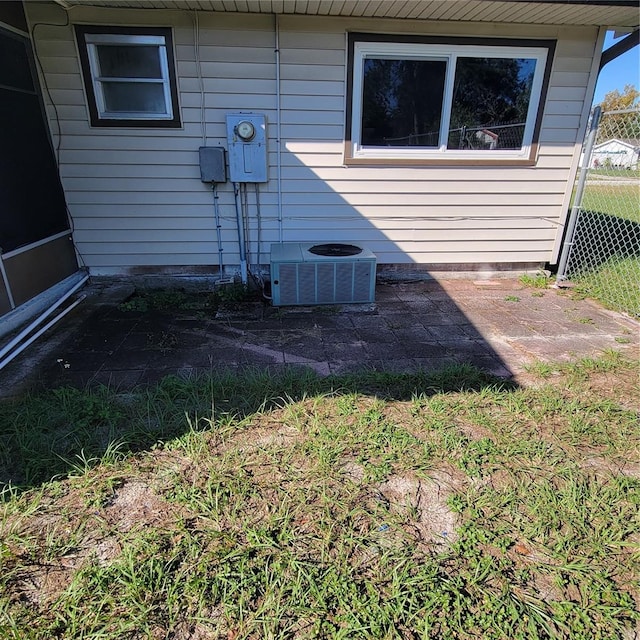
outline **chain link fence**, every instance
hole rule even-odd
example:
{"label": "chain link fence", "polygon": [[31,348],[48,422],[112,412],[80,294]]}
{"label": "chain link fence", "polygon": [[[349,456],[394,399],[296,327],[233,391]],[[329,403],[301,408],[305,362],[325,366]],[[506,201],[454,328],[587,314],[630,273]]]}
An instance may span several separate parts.
{"label": "chain link fence", "polygon": [[558,281],[570,280],[581,293],[597,299],[609,308],[625,312],[633,316],[640,316],[640,109],[606,112],[602,114],[597,106],[592,115],[563,250],[558,269]]}

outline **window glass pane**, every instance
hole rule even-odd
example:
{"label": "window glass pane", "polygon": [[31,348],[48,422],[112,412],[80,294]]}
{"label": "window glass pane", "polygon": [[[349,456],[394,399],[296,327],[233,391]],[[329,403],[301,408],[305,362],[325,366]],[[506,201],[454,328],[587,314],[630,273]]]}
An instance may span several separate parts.
{"label": "window glass pane", "polygon": [[535,59],[460,57],[457,62],[455,75],[452,107],[447,149],[490,150],[494,149],[519,150],[522,146],[536,63]]}
{"label": "window glass pane", "polygon": [[159,46],[155,45],[98,45],[97,50],[101,77],[136,78],[162,78],[160,62]]}
{"label": "window glass pane", "polygon": [[107,112],[140,112],[150,114],[166,114],[167,110],[165,102],[164,86],[160,83],[135,83],[110,82],[102,84],[104,96],[105,108]]}
{"label": "window glass pane", "polygon": [[406,60],[370,58],[364,60],[361,146],[438,147],[446,69],[446,60]]}

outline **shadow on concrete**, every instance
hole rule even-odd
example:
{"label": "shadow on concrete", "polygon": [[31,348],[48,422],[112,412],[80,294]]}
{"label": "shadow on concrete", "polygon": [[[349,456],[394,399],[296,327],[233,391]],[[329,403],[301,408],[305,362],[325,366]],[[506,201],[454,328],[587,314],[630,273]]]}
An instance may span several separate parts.
{"label": "shadow on concrete", "polygon": [[415,395],[499,386],[506,390],[516,388],[529,363],[542,359],[557,361],[597,355],[608,349],[618,349],[636,358],[640,344],[640,325],[628,317],[606,311],[589,300],[577,300],[566,291],[529,289],[515,280],[476,281],[458,280],[378,283],[375,305],[274,308],[262,299],[212,306],[210,292],[182,292],[163,308],[142,304],[132,286],[93,282],[87,289],[88,299],[51,331],[0,372],[0,436],[0,482],[29,487],[87,465],[120,447],[120,452],[149,450],[194,428],[206,428],[206,417],[249,416],[279,405],[283,398],[295,400],[327,392],[375,395],[389,400],[407,400]]}
{"label": "shadow on concrete", "polygon": [[0,418],[4,412],[0,482],[28,488],[93,464],[107,454],[147,450],[196,428],[211,428],[211,423],[199,419],[210,415],[246,417],[282,404],[325,393],[352,393],[373,395],[391,400],[407,400],[416,395],[466,388],[476,390],[500,382],[494,375],[511,378],[511,372],[440,285],[433,281],[409,284],[380,284],[375,305],[357,305],[275,308],[260,298],[233,302],[216,300],[209,292],[163,291],[134,292],[130,286],[97,286],[79,312],[62,321],[47,341],[35,344],[34,351],[16,359],[0,374],[4,389],[31,390],[31,394],[0,404]]}
{"label": "shadow on concrete", "polygon": [[452,364],[437,372],[385,373],[367,371],[322,377],[308,368],[294,365],[276,372],[251,366],[236,371],[220,370],[186,376],[168,375],[154,384],[128,392],[99,386],[83,390],[67,386],[52,388],[11,403],[0,404],[0,416],[5,424],[1,446],[0,487],[10,485],[22,491],[70,474],[83,473],[103,461],[112,462],[129,454],[153,450],[192,431],[223,432],[230,422],[256,416],[263,425],[265,420],[276,429],[283,424],[283,413],[269,415],[284,406],[330,394],[336,396],[351,394],[372,396],[388,401],[405,401],[444,392],[477,391],[489,387],[508,390],[516,387],[515,383],[500,380],[469,365]]}
{"label": "shadow on concrete", "polygon": [[486,337],[482,319],[471,320],[467,315],[475,302],[467,295],[470,310],[466,314],[444,287],[435,280],[407,283],[378,283],[375,304],[276,308],[262,298],[231,302],[216,300],[210,291],[178,291],[168,295],[166,291],[149,292],[143,297],[126,286],[98,285],[79,314],[56,330],[58,339],[40,359],[37,353],[27,361],[12,366],[16,383],[36,388],[48,388],[68,385],[78,387],[102,384],[119,390],[156,382],[166,375],[188,376],[251,367],[276,373],[292,366],[306,367],[322,376],[366,371],[413,372],[438,370],[451,364],[471,364],[502,378],[509,378],[514,374]]}

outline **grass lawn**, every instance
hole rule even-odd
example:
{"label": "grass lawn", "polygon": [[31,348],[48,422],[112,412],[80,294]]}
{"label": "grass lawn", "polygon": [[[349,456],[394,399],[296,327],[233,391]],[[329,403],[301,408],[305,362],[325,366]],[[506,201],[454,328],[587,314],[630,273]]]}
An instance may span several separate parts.
{"label": "grass lawn", "polygon": [[627,257],[623,258],[613,257],[595,267],[573,277],[576,283],[576,293],[598,300],[604,306],[610,309],[624,312],[632,316],[640,317],[640,257]]}
{"label": "grass lawn", "polygon": [[592,183],[588,182],[583,196],[582,209],[597,212],[626,220],[640,223],[640,184],[622,184]]}
{"label": "grass lawn", "polygon": [[168,378],[152,388],[129,393],[59,389],[0,403],[0,479],[5,482],[0,520],[0,637],[20,639],[159,639],[190,640],[260,638],[471,638],[494,639],[577,638],[631,638],[640,627],[640,425],[639,364],[610,351],[600,359],[531,367],[528,386],[516,387],[461,365],[435,375],[373,374],[323,379],[299,371],[277,377],[259,373],[191,379]]}
{"label": "grass lawn", "polygon": [[633,169],[620,169],[601,167],[597,169],[593,168],[589,169],[589,177],[602,177],[626,179],[640,178],[640,169],[635,168]]}

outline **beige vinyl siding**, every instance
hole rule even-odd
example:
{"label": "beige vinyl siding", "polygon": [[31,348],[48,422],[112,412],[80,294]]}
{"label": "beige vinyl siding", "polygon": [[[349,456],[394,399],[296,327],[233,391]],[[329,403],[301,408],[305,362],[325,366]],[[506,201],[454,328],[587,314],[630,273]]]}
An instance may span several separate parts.
{"label": "beige vinyl siding", "polygon": [[[336,131],[344,122],[343,111],[328,111],[321,122],[311,103],[306,109],[298,102],[295,120],[282,119],[286,124],[297,122],[312,123],[306,140],[297,127],[289,126],[284,136],[286,147],[291,156],[283,161],[284,194],[283,199],[288,240],[308,241],[310,228],[318,231],[312,238],[330,241],[359,241],[367,244],[382,262],[420,262],[424,263],[524,261],[543,262],[549,260],[562,218],[566,187],[583,118],[583,107],[597,31],[524,29],[503,30],[496,25],[487,35],[563,38],[558,44],[551,80],[548,105],[543,120],[538,161],[535,167],[401,167],[342,167],[342,145],[327,145],[334,129],[340,143],[344,134]],[[291,18],[282,21],[281,45],[293,67],[298,63],[297,52],[307,57],[307,48],[317,47],[317,41],[308,37],[309,20]],[[344,47],[342,30],[326,46]],[[353,30],[388,31],[370,24],[353,26]],[[455,34],[476,36],[480,31],[457,27]],[[282,105],[291,96],[283,85]],[[349,215],[354,212],[369,224],[358,224],[357,218]],[[339,212],[334,222],[328,211]],[[324,225],[317,221],[322,216],[329,222]],[[439,32],[443,27],[437,24],[432,32]],[[566,58],[563,53],[563,42],[567,43]]]}
{"label": "beige vinyl siding", "polygon": [[[200,182],[197,148],[203,144],[201,89],[194,55],[193,16],[187,12],[107,11],[85,9],[73,11],[73,19],[83,23],[173,26],[182,128],[171,131],[155,129],[103,129],[90,127],[72,29],[39,27],[38,49],[63,133],[60,155],[60,170],[74,222],[76,243],[87,265],[97,271],[142,266],[218,265],[218,250],[211,187]],[[272,121],[276,106],[273,20],[268,16],[250,16],[248,20],[234,16],[200,16],[201,23],[216,20],[216,32],[200,28],[200,53],[205,97],[206,143],[213,146],[226,142],[225,113],[232,111],[264,111]],[[229,185],[220,186],[223,249],[226,264],[239,264],[233,193]],[[271,220],[262,221],[262,230],[277,238],[275,195],[264,192],[260,203],[271,212]],[[31,21],[61,22],[62,13],[53,7],[29,6]],[[243,78],[238,78],[236,59],[242,64]],[[249,227],[255,239],[257,230],[255,219]],[[49,107],[49,118],[55,121],[56,113]],[[238,80],[245,82],[241,91]]]}
{"label": "beige vinyl siding", "polygon": [[[280,16],[282,232],[285,241],[330,241],[364,243],[375,252],[380,263],[540,263],[550,260],[566,210],[567,181],[576,162],[591,78],[598,29],[517,25],[448,23],[297,16]],[[279,240],[277,167],[275,17],[268,15],[198,13],[200,67],[195,57],[193,12],[100,9],[78,6],[70,14],[73,23],[173,26],[182,128],[174,130],[90,128],[72,27],[38,26],[35,41],[55,110],[47,105],[53,134],[61,128],[60,170],[74,224],[76,242],[86,264],[98,273],[138,267],[218,265],[218,251],[211,188],[199,180],[198,149],[202,144],[226,146],[225,114],[237,111],[254,111],[267,115],[269,183],[260,185],[262,262],[268,262],[269,244]],[[344,167],[346,30],[363,31],[558,39],[535,167],[450,166],[446,167]],[[219,186],[224,259],[230,267],[239,264],[233,190],[229,184]],[[28,3],[29,22],[65,23],[64,11],[54,6]],[[258,225],[253,185],[248,186],[250,251],[255,262]]]}

